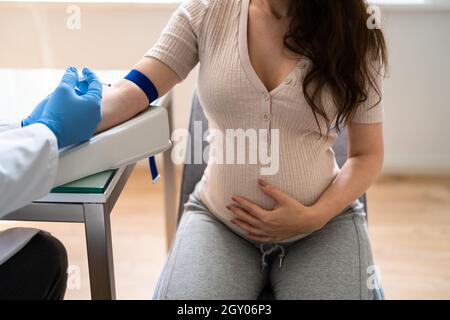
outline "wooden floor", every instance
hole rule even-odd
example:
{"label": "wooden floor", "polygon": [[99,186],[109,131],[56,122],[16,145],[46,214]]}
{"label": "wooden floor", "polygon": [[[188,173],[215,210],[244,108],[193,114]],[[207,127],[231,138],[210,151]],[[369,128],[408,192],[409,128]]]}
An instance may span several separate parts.
{"label": "wooden floor", "polygon": [[390,177],[381,179],[369,190],[369,227],[376,263],[380,267],[384,287],[388,299],[450,299],[450,178],[401,178]]}
{"label": "wooden floor", "polygon": [[[380,269],[387,299],[450,299],[450,178],[400,178],[390,177],[381,179],[368,191],[369,207],[369,227],[376,263]],[[117,295],[117,299],[150,299],[166,255],[162,184],[152,185],[146,169],[139,166],[133,174],[115,208],[112,218],[112,228],[114,251]],[[32,226],[48,230],[61,240],[68,250],[70,267],[68,288],[66,299],[90,299],[87,265],[86,249],[83,226],[78,224],[30,223],[0,223],[0,228],[12,226]]]}

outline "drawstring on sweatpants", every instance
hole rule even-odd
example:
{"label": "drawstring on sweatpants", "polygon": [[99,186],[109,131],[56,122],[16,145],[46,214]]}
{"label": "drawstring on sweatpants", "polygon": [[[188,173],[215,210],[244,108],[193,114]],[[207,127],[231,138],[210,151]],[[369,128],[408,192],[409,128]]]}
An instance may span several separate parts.
{"label": "drawstring on sweatpants", "polygon": [[261,272],[265,272],[264,271],[268,265],[267,261],[266,263],[266,258],[278,250],[280,250],[280,254],[278,255],[279,259],[279,268],[281,268],[285,255],[285,249],[282,245],[275,243],[276,244],[271,244],[270,248],[266,250],[264,248],[266,244],[260,244],[260,250],[262,253],[262,257]]}

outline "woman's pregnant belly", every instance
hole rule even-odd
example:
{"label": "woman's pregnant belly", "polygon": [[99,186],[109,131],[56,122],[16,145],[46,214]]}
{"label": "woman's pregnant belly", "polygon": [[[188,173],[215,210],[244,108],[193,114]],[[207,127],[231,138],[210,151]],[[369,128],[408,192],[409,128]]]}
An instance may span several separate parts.
{"label": "woman's pregnant belly", "polygon": [[258,178],[262,178],[275,187],[289,195],[304,205],[312,205],[328,187],[339,171],[334,159],[334,153],[330,150],[326,150],[321,156],[305,165],[305,160],[300,157],[281,157],[278,171],[272,175],[261,175],[261,165],[255,164],[218,164],[212,163],[208,164],[202,179],[198,185],[196,191],[199,198],[211,212],[214,215],[236,231],[236,226],[229,221],[235,216],[226,206],[233,202],[232,196],[239,195],[245,197],[265,209],[271,210],[276,202],[261,191],[257,183]]}

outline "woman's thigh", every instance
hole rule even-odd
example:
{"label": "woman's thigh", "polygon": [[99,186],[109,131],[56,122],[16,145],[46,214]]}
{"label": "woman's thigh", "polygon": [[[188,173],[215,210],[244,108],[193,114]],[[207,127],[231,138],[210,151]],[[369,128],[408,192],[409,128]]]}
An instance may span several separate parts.
{"label": "woman's thigh", "polygon": [[286,257],[281,269],[276,262],[271,266],[271,282],[277,299],[368,299],[383,298],[383,294],[378,277],[374,272],[376,269],[373,263],[371,248],[367,230],[367,225],[364,212],[361,204],[341,214],[329,222],[325,227],[309,236],[299,240],[286,248]]}
{"label": "woman's thigh", "polygon": [[256,299],[267,281],[268,273],[260,273],[261,259],[259,251],[256,247],[234,233],[221,222],[211,215],[203,205],[192,196],[186,206],[171,249],[161,275],[153,299]]}

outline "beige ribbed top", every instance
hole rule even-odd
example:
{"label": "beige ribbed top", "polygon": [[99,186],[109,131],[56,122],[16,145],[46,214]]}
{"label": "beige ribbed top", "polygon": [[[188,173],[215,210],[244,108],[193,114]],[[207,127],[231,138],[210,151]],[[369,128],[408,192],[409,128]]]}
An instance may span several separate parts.
{"label": "beige ribbed top", "polygon": [[[199,61],[198,95],[211,129],[221,130],[234,129],[279,129],[279,148],[280,160],[278,172],[274,175],[262,176],[265,180],[289,194],[305,205],[312,205],[332,181],[339,172],[331,146],[337,138],[334,132],[328,140],[319,138],[321,134],[315,121],[313,114],[302,93],[302,79],[309,64],[306,59],[302,59],[278,87],[268,92],[251,65],[247,45],[247,27],[249,0],[188,0],[181,5],[173,15],[158,41],[146,55],[159,59],[175,71],[183,80]],[[260,168],[269,166],[262,164],[218,164],[209,162],[202,180],[197,187],[199,197],[212,213],[232,228],[237,229],[229,221],[233,214],[224,207],[232,202],[231,197],[235,195],[245,196],[265,208],[271,208],[275,202],[260,191],[257,185],[257,179],[261,177]],[[364,123],[382,122],[383,112],[381,105],[371,108],[377,100],[373,93],[368,102],[358,110],[353,122]],[[336,109],[330,97],[323,97],[326,110],[330,118],[334,118]],[[210,143],[210,152],[218,145],[213,139]],[[322,120],[322,134],[326,131]]]}

